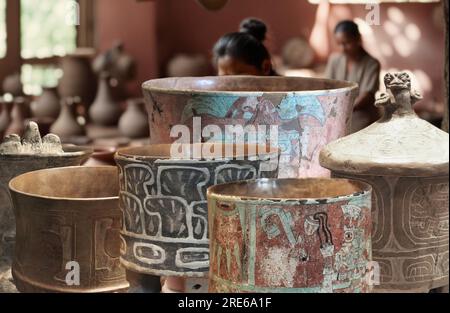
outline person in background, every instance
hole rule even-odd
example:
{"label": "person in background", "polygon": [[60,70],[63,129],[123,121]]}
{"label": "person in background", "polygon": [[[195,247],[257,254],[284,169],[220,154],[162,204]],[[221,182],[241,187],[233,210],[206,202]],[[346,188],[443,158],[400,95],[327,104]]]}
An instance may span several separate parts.
{"label": "person in background", "polygon": [[359,94],[355,101],[352,122],[352,132],[358,131],[366,127],[377,120],[380,116],[378,109],[374,105],[375,99],[375,95],[379,88],[380,67],[380,62],[369,54],[363,47],[362,42],[362,37],[359,31],[358,25],[352,21],[345,20],[337,24],[334,33],[335,39],[342,53],[333,54],[329,59],[325,74],[327,78],[341,80],[351,81],[359,84]]}
{"label": "person in background", "polygon": [[241,22],[240,27],[240,31],[226,34],[219,39],[213,48],[214,62],[217,68],[219,76],[228,75],[247,75],[266,76],[275,75],[272,66],[271,57],[263,42],[266,36],[267,28],[263,22],[257,19],[249,18]]}

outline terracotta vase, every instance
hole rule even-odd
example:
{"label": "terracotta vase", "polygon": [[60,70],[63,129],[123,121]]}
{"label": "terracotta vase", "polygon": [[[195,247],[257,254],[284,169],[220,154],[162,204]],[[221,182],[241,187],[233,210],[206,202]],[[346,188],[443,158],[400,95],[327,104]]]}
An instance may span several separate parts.
{"label": "terracotta vase", "polygon": [[19,97],[23,96],[23,86],[21,81],[21,77],[19,73],[15,73],[13,74],[8,76],[4,79],[2,84],[3,92],[3,93],[7,94],[11,94],[14,97]]}
{"label": "terracotta vase", "polygon": [[[24,174],[13,179],[10,184],[10,190],[15,212],[17,228],[17,237],[12,272],[17,289],[22,292],[113,292],[128,289],[124,270],[120,265],[120,229],[122,216],[118,206],[118,180],[116,167],[68,167],[70,168],[47,169]],[[79,280],[76,285],[67,283],[67,279],[74,268],[79,268]]]}
{"label": "terracotta vase", "polygon": [[427,292],[431,289],[448,285],[448,275],[449,235],[448,231],[449,205],[449,135],[418,117],[411,108],[421,97],[411,89],[410,77],[405,72],[385,75],[385,84],[388,92],[377,100],[377,105],[384,107],[384,116],[378,121],[359,132],[331,143],[322,150],[320,159],[322,165],[332,170],[333,176],[357,179],[371,184],[374,190],[373,205],[373,260],[378,262],[381,274],[381,284],[376,287],[376,291],[402,291]]}
{"label": "terracotta vase", "polygon": [[48,118],[48,117],[56,119],[59,115],[61,109],[60,106],[60,100],[57,92],[57,88],[43,88],[43,92],[36,102],[31,103],[31,109],[34,117],[39,118]]}
{"label": "terracotta vase", "polygon": [[[175,126],[185,125],[189,127],[191,143],[203,140],[224,141],[230,143],[238,143],[231,128],[235,126],[244,128],[246,139],[241,141],[249,142],[269,143],[273,146],[278,146],[281,150],[279,177],[304,177],[329,176],[330,172],[319,165],[318,157],[321,148],[329,142],[348,134],[357,87],[354,83],[330,80],[290,77],[221,76],[223,77],[171,78],[151,80],[143,84],[143,90],[146,100],[150,129],[150,140],[152,144],[173,142],[178,139],[175,131],[175,137],[169,135]],[[207,126],[220,127],[221,133],[207,138],[201,136]]]}
{"label": "terracotta vase", "polygon": [[[207,144],[184,145],[184,153],[175,157],[170,144],[122,149],[118,151],[115,158],[119,168],[120,190],[120,206],[124,215],[124,227],[122,231],[123,246],[120,260],[127,270],[144,275],[166,276],[174,285],[185,277],[205,277],[209,269],[209,243],[208,238],[206,188],[214,184],[245,179],[252,179],[260,177],[276,177],[277,173],[278,153],[276,149],[261,147],[258,153],[252,149],[257,146],[228,145],[226,149],[231,148],[231,153],[227,155],[222,154],[224,148],[221,144],[208,158],[201,153],[212,146]],[[196,154],[192,155],[193,150]]]}
{"label": "terracotta vase", "polygon": [[12,205],[10,202],[10,196],[8,190],[8,184],[11,179],[21,174],[41,169],[50,168],[79,165],[87,160],[92,152],[89,148],[84,148],[73,146],[63,146],[65,154],[59,155],[34,155],[30,154],[24,155],[0,155],[0,256],[8,258],[12,256],[12,245],[14,244],[15,228],[14,216],[12,210]]}
{"label": "terracotta vase", "polygon": [[112,146],[108,147],[104,146],[97,146],[93,148],[93,153],[89,159],[85,164],[82,165],[87,166],[115,166],[116,164],[114,159],[114,155],[117,151],[117,148]]}
{"label": "terracotta vase", "polygon": [[148,122],[147,115],[144,108],[144,99],[132,99],[128,101],[128,106],[126,111],[121,117],[119,121],[119,129],[122,135],[131,138],[142,138],[148,136],[149,128]]}
{"label": "terracotta vase", "polygon": [[121,112],[120,105],[115,100],[109,82],[109,75],[102,74],[100,78],[99,84],[99,88],[95,99],[92,105],[89,110],[89,115],[93,123],[104,126],[109,126],[116,125],[120,116]]}
{"label": "terracotta vase", "polygon": [[29,108],[28,104],[24,98],[19,97],[15,98],[11,112],[11,120],[9,125],[5,132],[5,135],[13,134],[22,135],[26,125],[25,123],[27,118],[29,117]]}
{"label": "terracotta vase", "polygon": [[69,98],[61,101],[61,108],[59,116],[50,129],[51,132],[59,136],[63,139],[66,139],[72,137],[83,136],[86,132],[84,126],[79,124],[76,118],[76,112],[75,114],[76,105],[75,107],[76,102],[72,101],[74,100]]}
{"label": "terracotta vase", "polygon": [[0,99],[0,138],[4,138],[3,137],[11,122],[11,112],[13,104],[14,103],[4,101]]}
{"label": "terracotta vase", "polygon": [[244,292],[336,293],[345,292],[369,292],[371,288],[369,282],[371,266],[371,186],[364,183],[348,180],[309,178],[311,179],[287,179],[246,181],[220,185],[208,188],[208,207],[210,242],[210,261],[209,292],[239,293]]}
{"label": "terracotta vase", "polygon": [[90,105],[94,99],[97,88],[97,79],[91,67],[91,63],[92,59],[95,54],[95,50],[88,48],[78,48],[75,52],[68,54],[61,59],[61,68],[63,72],[63,75],[59,82],[58,89],[61,98],[67,98],[80,97],[81,101],[86,107]]}

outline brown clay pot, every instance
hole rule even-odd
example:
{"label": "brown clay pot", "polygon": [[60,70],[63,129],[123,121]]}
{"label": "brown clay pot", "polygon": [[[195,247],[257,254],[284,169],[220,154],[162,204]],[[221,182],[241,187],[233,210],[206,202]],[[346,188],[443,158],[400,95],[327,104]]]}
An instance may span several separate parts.
{"label": "brown clay pot", "polygon": [[99,84],[99,88],[95,99],[89,110],[89,115],[93,123],[104,126],[111,126],[117,123],[121,113],[121,109],[119,103],[115,101],[109,82],[109,76],[103,73],[100,78]]}
{"label": "brown clay pot", "polygon": [[31,104],[31,109],[34,117],[41,118],[48,118],[48,117],[56,119],[59,115],[61,109],[60,106],[60,100],[57,92],[57,88],[43,88],[43,92],[39,98]]}
{"label": "brown clay pot", "polygon": [[87,166],[108,166],[106,165],[115,166],[116,164],[114,158],[114,154],[116,153],[117,149],[116,147],[97,146],[93,148],[93,152],[91,156],[88,161],[84,164],[82,165]]}
{"label": "brown clay pot", "polygon": [[90,105],[94,99],[97,87],[97,79],[91,68],[91,61],[96,52],[92,49],[88,48],[78,48],[75,52],[68,54],[61,59],[61,68],[63,72],[63,75],[59,82],[58,89],[61,98],[74,97],[80,97],[82,102],[86,107]]}
{"label": "brown clay pot", "polygon": [[[112,292],[127,289],[128,284],[125,278],[125,273],[119,262],[121,215],[118,205],[118,175],[116,167],[68,167],[70,168],[49,169],[32,172],[14,178],[9,185],[16,218],[17,238],[12,269],[14,280],[20,292]],[[67,282],[69,271],[77,265],[79,270],[79,283],[73,278],[74,285]]]}
{"label": "brown clay pot", "polygon": [[12,102],[7,102],[0,98],[0,138],[4,138],[3,137],[11,122],[11,112],[13,104]]}
{"label": "brown clay pot", "polygon": [[76,103],[70,98],[61,101],[61,110],[58,118],[50,128],[51,132],[59,136],[63,139],[85,135],[86,132],[84,126],[80,125],[76,119]]}
{"label": "brown clay pot", "polygon": [[388,91],[377,100],[377,105],[384,107],[384,116],[378,121],[358,132],[329,144],[322,150],[320,158],[321,164],[332,171],[333,176],[360,180],[372,185],[374,191],[373,204],[373,258],[379,265],[381,277],[380,285],[375,287],[375,291],[386,292],[427,292],[431,289],[448,286],[449,272],[449,238],[448,227],[449,219],[449,135],[417,116],[411,107],[422,97],[412,89],[409,75],[405,73],[388,73],[385,77],[385,84]]}
{"label": "brown clay pot", "polygon": [[[60,155],[0,155],[0,256],[10,257],[12,248],[11,245],[14,241],[15,226],[14,221],[14,216],[12,210],[12,205],[10,201],[10,196],[8,190],[8,183],[13,178],[24,173],[46,168],[50,168],[79,165],[86,161],[92,152],[91,148],[85,148],[74,146],[63,146],[64,154]],[[5,241],[6,237],[10,237],[11,240]]]}
{"label": "brown clay pot", "polygon": [[147,115],[145,111],[143,99],[132,99],[128,101],[128,106],[126,111],[122,115],[119,121],[119,129],[122,135],[131,138],[143,138],[148,136],[149,128]]}
{"label": "brown clay pot", "polygon": [[22,85],[20,73],[14,73],[14,74],[8,76],[3,80],[2,87],[3,89],[3,93],[7,94],[7,93],[12,95],[14,97],[18,97],[23,96],[23,85]]}
{"label": "brown clay pot", "polygon": [[214,186],[208,189],[208,209],[210,240],[210,262],[209,291],[233,293],[250,292],[289,292],[294,293],[369,292],[371,288],[370,284],[371,238],[371,186],[361,182],[342,179],[310,179],[289,179],[244,181]]}
{"label": "brown clay pot", "polygon": [[5,135],[13,134],[17,134],[21,137],[25,129],[26,123],[25,125],[26,119],[30,116],[29,114],[30,112],[28,104],[24,98],[20,97],[14,99],[14,103],[11,112],[11,121],[8,127],[5,132]]}

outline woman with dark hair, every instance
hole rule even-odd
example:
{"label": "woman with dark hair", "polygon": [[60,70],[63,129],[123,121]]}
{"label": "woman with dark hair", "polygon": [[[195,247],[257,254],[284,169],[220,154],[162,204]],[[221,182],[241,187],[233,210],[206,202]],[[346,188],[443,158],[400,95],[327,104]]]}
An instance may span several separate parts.
{"label": "woman with dark hair", "polygon": [[334,33],[335,39],[342,53],[333,54],[330,58],[326,70],[326,77],[332,79],[345,80],[355,82],[359,84],[359,94],[355,101],[352,123],[352,131],[354,132],[366,127],[375,121],[380,117],[378,110],[374,105],[375,99],[375,95],[379,88],[380,65],[379,61],[374,58],[363,48],[361,35],[357,24],[352,21],[345,20],[337,24]]}
{"label": "woman with dark hair", "polygon": [[262,76],[275,75],[272,67],[271,58],[269,53],[263,42],[266,36],[267,28],[263,22],[257,19],[249,18],[241,22],[240,31],[226,34],[219,39],[213,48],[214,60],[218,70],[218,75],[255,75]]}

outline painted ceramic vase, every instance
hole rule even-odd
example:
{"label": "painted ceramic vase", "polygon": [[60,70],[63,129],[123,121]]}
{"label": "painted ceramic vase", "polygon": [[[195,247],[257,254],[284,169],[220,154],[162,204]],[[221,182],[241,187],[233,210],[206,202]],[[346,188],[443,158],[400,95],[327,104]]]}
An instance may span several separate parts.
{"label": "painted ceramic vase", "polygon": [[[215,184],[245,179],[255,179],[261,177],[277,177],[278,150],[263,147],[257,152],[251,152],[256,145],[219,145],[218,149],[208,157],[201,153],[202,150],[212,146],[207,144],[185,145],[185,152],[197,151],[198,155],[181,154],[175,157],[169,144],[120,149],[116,155],[116,161],[119,167],[120,189],[120,206],[123,212],[124,220],[122,232],[123,245],[121,255],[121,262],[129,270],[140,273],[161,276],[203,277],[208,274],[209,266],[208,223],[206,189]],[[226,155],[222,154],[223,147],[231,147],[231,153]]]}
{"label": "painted ceramic vase", "polygon": [[371,186],[363,183],[344,179],[309,178],[307,179],[265,179],[218,185],[208,189],[208,206],[210,241],[210,262],[209,291],[233,293],[250,292],[280,292],[305,293],[370,292],[371,246]]}
{"label": "painted ceramic vase", "polygon": [[[150,127],[150,142],[153,144],[174,142],[181,134],[173,127],[177,125],[185,125],[190,128],[192,144],[202,141],[223,141],[229,143],[244,143],[235,139],[233,128],[238,132],[241,125],[246,133],[244,142],[269,144],[281,148],[279,177],[291,177],[330,176],[329,171],[319,165],[318,157],[320,149],[326,144],[347,134],[350,124],[353,105],[357,90],[357,84],[340,81],[291,77],[224,76],[220,77],[170,78],[151,80],[143,84],[143,91],[145,95]],[[220,132],[210,133],[207,126],[220,128]]]}
{"label": "painted ceramic vase", "polygon": [[64,155],[36,155],[30,154],[4,155],[0,155],[0,256],[5,256],[9,259],[12,255],[12,249],[11,245],[14,240],[15,228],[14,216],[10,199],[10,195],[8,189],[8,184],[11,179],[21,174],[41,169],[79,165],[88,159],[92,152],[91,149],[74,146],[63,146]]}
{"label": "painted ceramic vase", "polygon": [[[120,245],[120,229],[122,217],[118,205],[118,176],[117,167],[73,167],[42,170],[24,174],[13,179],[9,185],[15,212],[17,228],[17,237],[12,272],[17,289],[22,292],[112,292],[128,288],[124,270],[120,265],[119,255]],[[79,277],[77,277],[69,272],[79,270]]]}
{"label": "painted ceramic vase", "polygon": [[377,101],[377,105],[384,107],[384,116],[378,121],[359,132],[331,143],[322,150],[320,159],[323,166],[332,170],[333,176],[357,179],[371,184],[374,190],[373,205],[373,251],[374,261],[378,262],[381,274],[381,283],[374,291],[426,291],[448,285],[449,221],[449,135],[418,117],[411,107],[421,96],[411,89],[410,77],[405,73],[389,73],[384,78],[387,91]]}

